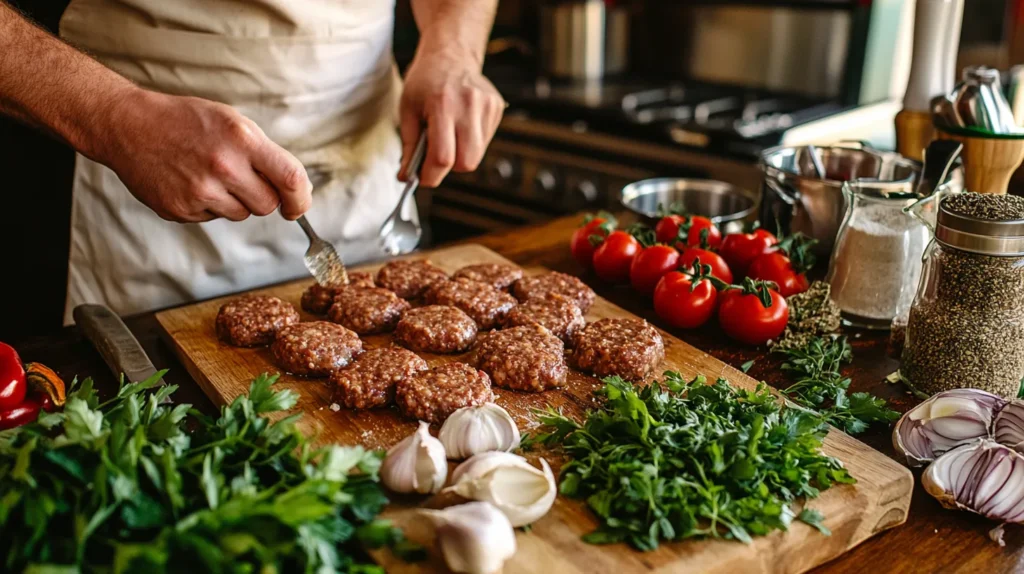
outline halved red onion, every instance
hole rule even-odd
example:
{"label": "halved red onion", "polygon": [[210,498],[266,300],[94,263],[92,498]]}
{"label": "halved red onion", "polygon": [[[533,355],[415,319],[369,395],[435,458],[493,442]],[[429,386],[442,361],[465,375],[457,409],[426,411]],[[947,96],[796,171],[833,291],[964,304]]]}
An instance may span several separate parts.
{"label": "halved red onion", "polygon": [[945,507],[967,510],[1003,522],[1024,522],[1024,456],[1012,449],[994,441],[985,439],[955,448],[938,457],[922,474],[922,484],[927,492],[937,499]]}
{"label": "halved red onion", "polygon": [[1000,410],[993,423],[993,438],[998,442],[1012,448],[1018,452],[1024,453],[1024,401],[1014,400],[1008,403]]}
{"label": "halved red onion", "polygon": [[989,437],[993,418],[1005,401],[996,395],[977,389],[956,389],[936,394],[902,416],[893,429],[893,442],[895,449],[906,457],[909,465],[920,466],[933,460],[941,454],[959,446]]}

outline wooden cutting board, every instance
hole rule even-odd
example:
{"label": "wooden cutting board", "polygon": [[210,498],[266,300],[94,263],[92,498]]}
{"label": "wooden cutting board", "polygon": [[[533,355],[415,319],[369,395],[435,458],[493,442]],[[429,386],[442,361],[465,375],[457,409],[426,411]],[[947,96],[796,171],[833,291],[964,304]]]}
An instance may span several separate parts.
{"label": "wooden cutting board", "polygon": [[[535,524],[530,532],[517,534],[518,554],[504,566],[504,574],[543,572],[629,573],[634,572],[800,573],[836,557],[876,533],[906,521],[914,478],[906,468],[840,431],[832,430],[825,441],[825,452],[842,460],[859,483],[834,487],[808,505],[821,511],[832,534],[829,538],[803,523],[794,522],[789,531],[758,538],[751,544],[711,540],[666,544],[652,552],[637,552],[625,545],[592,546],[581,542],[580,536],[596,528],[595,520],[583,503],[559,497],[551,512]],[[214,328],[215,316],[227,297],[164,311],[156,315],[168,340],[187,369],[212,400],[223,405],[247,390],[250,381],[262,372],[277,372],[268,349],[240,349],[218,342]],[[324,382],[283,375],[276,387],[294,389],[302,395],[297,408],[306,413],[299,425],[308,433],[315,433],[321,443],[361,444],[371,448],[386,448],[413,431],[417,423],[400,417],[393,409],[366,411],[330,410],[330,390]],[[497,403],[507,409],[525,431],[530,425],[530,409],[553,405],[579,420],[596,403],[592,391],[600,386],[596,379],[571,371],[566,388],[537,395],[496,389]],[[663,331],[666,353],[664,368],[678,371],[688,378],[703,373],[710,381],[723,376],[735,385],[752,389],[757,381]],[[449,272],[471,263],[510,262],[480,245],[459,245],[426,254],[432,262]],[[440,505],[447,500],[398,497],[385,513],[413,539],[429,546],[431,534],[409,509],[417,504]],[[411,573],[446,571],[436,550],[426,562],[406,564],[384,551],[373,554],[390,572]],[[256,291],[280,297],[299,308],[301,294],[312,280],[303,280]],[[606,317],[632,317],[624,310],[599,297],[587,315],[588,321]],[[366,349],[390,345],[389,335],[364,337]],[[462,357],[421,354],[432,365]],[[527,273],[540,273],[544,269],[526,269]],[[302,311],[304,321],[314,317]],[[559,460],[549,460],[557,470]],[[375,271],[374,266],[358,270]]]}

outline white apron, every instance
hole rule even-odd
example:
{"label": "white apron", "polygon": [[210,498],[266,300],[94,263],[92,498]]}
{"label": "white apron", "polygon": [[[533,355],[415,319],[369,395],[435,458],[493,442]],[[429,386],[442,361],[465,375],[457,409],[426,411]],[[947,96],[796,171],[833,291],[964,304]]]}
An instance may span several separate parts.
{"label": "white apron", "polygon": [[[60,23],[61,36],[140,86],[172,94],[197,96],[233,105],[308,167],[331,177],[314,191],[308,219],[321,236],[337,245],[348,264],[380,255],[372,238],[397,201],[402,186],[395,180],[402,150],[395,127],[400,87],[391,52],[394,0],[72,0]],[[66,324],[75,305],[88,302],[102,303],[125,315],[246,289],[305,275],[302,255],[309,244],[299,226],[276,213],[239,222],[220,220],[195,225],[165,222],[134,198],[110,169],[78,155],[74,183]]]}

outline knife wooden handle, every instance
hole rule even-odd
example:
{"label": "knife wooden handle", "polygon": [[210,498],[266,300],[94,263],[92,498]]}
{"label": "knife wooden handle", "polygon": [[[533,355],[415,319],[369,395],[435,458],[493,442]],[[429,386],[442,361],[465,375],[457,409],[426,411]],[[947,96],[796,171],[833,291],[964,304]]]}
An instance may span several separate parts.
{"label": "knife wooden handle", "polygon": [[73,311],[73,317],[76,323],[100,354],[105,362],[115,375],[123,374],[128,381],[133,382],[141,381],[154,375],[157,371],[140,344],[121,319],[110,309],[104,305],[84,304],[76,307]]}

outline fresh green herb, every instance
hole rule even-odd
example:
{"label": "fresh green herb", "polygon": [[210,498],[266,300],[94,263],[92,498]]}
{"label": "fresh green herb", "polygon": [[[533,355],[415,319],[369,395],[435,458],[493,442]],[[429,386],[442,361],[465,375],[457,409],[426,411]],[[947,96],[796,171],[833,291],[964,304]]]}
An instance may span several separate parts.
{"label": "fresh green herb", "polygon": [[[834,484],[855,482],[838,460],[820,453],[827,427],[822,418],[814,413],[784,406],[762,383],[753,392],[735,388],[722,378],[709,386],[702,376],[687,382],[677,373],[665,372],[664,380],[640,389],[616,377],[603,379],[606,401],[580,424],[551,409],[536,413],[541,426],[523,441],[526,448],[538,445],[562,447],[569,460],[561,469],[560,491],[563,495],[584,500],[602,522],[597,530],[584,536],[585,541],[596,544],[624,542],[644,551],[656,548],[662,540],[719,537],[751,542],[752,537],[788,527],[794,517],[790,503],[799,498],[813,498]],[[797,518],[820,523],[820,516],[802,513]]]}
{"label": "fresh green herb", "polygon": [[88,378],[69,394],[64,412],[43,415],[38,422],[0,434],[0,547],[5,571],[45,571],[157,572],[178,571],[234,572],[383,572],[359,557],[359,546],[391,545],[401,552],[415,552],[397,529],[376,518],[387,501],[376,480],[381,454],[354,447],[331,446],[314,450],[295,425],[297,414],[273,422],[265,415],[293,407],[298,397],[293,391],[272,391],[276,377],[262,375],[252,382],[248,395],[239,397],[212,420],[185,405],[167,406],[163,400],[176,390],[171,386],[157,387],[163,372],[145,381],[121,385],[115,398],[101,403]]}
{"label": "fresh green herb", "polygon": [[814,527],[826,536],[831,536],[831,531],[823,524],[824,516],[819,511],[812,509],[804,508],[798,516],[798,519],[807,524]]}
{"label": "fresh green herb", "polygon": [[804,345],[794,348],[775,347],[772,351],[787,357],[781,369],[791,374],[797,380],[794,384],[781,391],[786,398],[803,407],[813,409],[820,413],[828,423],[840,428],[850,434],[858,434],[876,422],[889,422],[898,418],[899,413],[887,407],[886,401],[865,392],[846,394],[851,380],[841,375],[841,366],[852,361],[852,350],[846,338],[835,335],[823,337],[813,337]]}
{"label": "fresh green herb", "polygon": [[755,362],[755,360],[749,360],[740,365],[740,369],[743,373],[747,373],[751,369]]}

